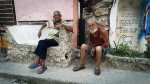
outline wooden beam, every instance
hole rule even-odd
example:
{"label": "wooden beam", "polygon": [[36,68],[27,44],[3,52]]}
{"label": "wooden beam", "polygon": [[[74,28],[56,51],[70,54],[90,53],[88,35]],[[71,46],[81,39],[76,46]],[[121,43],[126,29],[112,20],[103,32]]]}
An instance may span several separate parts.
{"label": "wooden beam", "polygon": [[12,17],[9,18],[5,17],[7,18],[3,17],[0,17],[0,21],[14,21],[14,18]]}
{"label": "wooden beam", "polygon": [[0,16],[3,17],[14,17],[13,13],[7,13],[3,14],[5,13],[1,14],[0,12]]}
{"label": "wooden beam", "polygon": [[1,3],[0,8],[1,9],[10,8],[14,7],[10,4],[4,4],[2,5]]}
{"label": "wooden beam", "polygon": [[3,13],[12,13],[13,11],[13,9],[0,9],[0,13],[2,14]]}

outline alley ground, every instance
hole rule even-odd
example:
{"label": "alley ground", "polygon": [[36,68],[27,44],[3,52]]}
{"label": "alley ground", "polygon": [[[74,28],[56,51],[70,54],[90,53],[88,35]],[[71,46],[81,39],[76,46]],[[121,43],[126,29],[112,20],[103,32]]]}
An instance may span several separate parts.
{"label": "alley ground", "polygon": [[[18,80],[26,81],[27,84],[49,84],[53,83],[57,84],[62,83],[68,84],[73,83],[77,83],[82,84],[80,83],[87,84],[149,84],[150,82],[150,72],[139,72],[124,70],[113,69],[111,68],[101,67],[101,75],[98,76],[94,75],[94,64],[92,64],[87,62],[86,68],[83,70],[77,72],[73,72],[72,69],[75,64],[72,64],[68,67],[63,68],[57,67],[48,67],[48,69],[42,74],[41,75],[37,74],[37,71],[39,68],[32,70],[28,68],[29,64],[18,63],[4,62],[1,61],[0,64],[0,77],[4,77],[8,78],[12,81],[14,79]],[[1,83],[0,84],[6,84],[2,82],[2,80],[0,80]],[[4,78],[0,78],[2,79]],[[5,80],[4,81],[5,83]]]}

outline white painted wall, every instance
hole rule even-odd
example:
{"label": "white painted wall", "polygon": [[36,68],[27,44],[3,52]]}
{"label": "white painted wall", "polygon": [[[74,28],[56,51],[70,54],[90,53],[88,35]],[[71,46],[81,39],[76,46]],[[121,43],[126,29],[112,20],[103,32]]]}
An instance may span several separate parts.
{"label": "white painted wall", "polygon": [[[116,0],[116,2],[117,3],[113,4],[110,15],[110,25],[109,38],[110,46],[111,48],[115,48],[114,42],[112,41],[116,41],[116,34],[118,34],[116,30],[118,22],[118,15],[120,11],[118,11],[119,7],[118,9],[119,5],[118,7],[119,3],[119,1],[122,1],[120,0]],[[136,44],[139,51],[143,53],[145,50],[146,52],[146,46],[144,45],[148,42],[144,39],[146,38],[144,37],[139,41],[138,42],[136,38],[133,42],[133,44]],[[138,25],[131,25],[135,27],[136,26]],[[137,35],[138,35],[137,33],[135,34],[136,36],[137,39]],[[133,49],[136,49],[136,47],[133,47]],[[125,0],[124,2],[126,2]],[[122,4],[124,4],[123,2]]]}
{"label": "white painted wall", "polygon": [[114,3],[111,9],[110,16],[110,24],[109,37],[110,46],[111,48],[115,48],[114,42],[112,41],[115,41],[115,36],[116,34],[115,33],[117,21],[117,17],[118,9],[117,11],[118,7],[118,4],[119,0],[116,0],[116,3]]}
{"label": "white painted wall", "polygon": [[42,39],[43,39],[47,38],[49,33],[49,29],[48,28],[44,28],[42,32],[42,35],[39,39],[37,35],[38,35],[38,32],[41,27],[41,25],[15,25],[13,26],[9,26],[7,27],[9,31],[15,40],[18,44],[33,45],[37,45],[39,40]]}

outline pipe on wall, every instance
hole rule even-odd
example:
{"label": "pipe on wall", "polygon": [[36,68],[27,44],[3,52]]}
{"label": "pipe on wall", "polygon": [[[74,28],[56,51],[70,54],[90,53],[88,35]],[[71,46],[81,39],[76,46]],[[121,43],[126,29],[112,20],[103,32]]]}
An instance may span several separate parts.
{"label": "pipe on wall", "polygon": [[73,35],[72,39],[73,47],[77,48],[77,35],[78,31],[77,33],[78,29],[78,0],[73,0]]}

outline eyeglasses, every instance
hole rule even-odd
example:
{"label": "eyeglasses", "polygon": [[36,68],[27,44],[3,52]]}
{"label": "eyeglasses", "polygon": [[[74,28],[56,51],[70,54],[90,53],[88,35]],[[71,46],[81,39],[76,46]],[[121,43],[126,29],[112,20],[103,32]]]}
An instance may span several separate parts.
{"label": "eyeglasses", "polygon": [[95,26],[93,25],[95,24],[91,24],[91,25],[88,26],[90,27]]}

